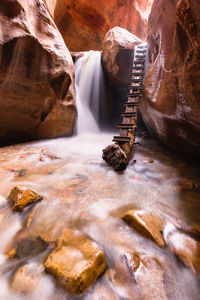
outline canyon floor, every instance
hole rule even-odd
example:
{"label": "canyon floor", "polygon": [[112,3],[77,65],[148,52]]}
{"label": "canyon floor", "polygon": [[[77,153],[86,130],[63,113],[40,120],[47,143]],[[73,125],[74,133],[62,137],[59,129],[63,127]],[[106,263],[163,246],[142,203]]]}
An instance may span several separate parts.
{"label": "canyon floor", "polygon": [[[165,149],[155,140],[148,138],[138,138],[140,144],[136,145],[134,155],[128,167],[124,172],[116,173],[101,159],[102,149],[109,145],[112,139],[112,133],[100,134],[85,134],[69,138],[61,138],[8,146],[0,149],[0,254],[0,269],[1,273],[0,286],[0,299],[39,299],[90,299],[95,300],[110,299],[147,299],[198,300],[200,293],[200,287],[198,273],[200,273],[199,259],[200,255],[199,239],[200,223],[199,215],[200,211],[200,196],[197,183],[196,190],[190,182],[188,186],[192,188],[188,191],[184,190],[181,183],[184,178],[195,181],[199,179],[199,167],[198,162],[189,160],[180,155]],[[54,275],[45,270],[44,263],[51,252],[56,246],[65,229],[70,229],[92,241],[104,252],[106,263],[106,270],[84,294],[72,295],[65,290],[60,282],[55,280]],[[163,227],[158,233],[164,241],[161,247],[136,227],[130,225],[122,218],[127,212],[132,210],[140,212],[145,215],[151,214],[152,222],[155,226],[153,234],[158,231],[157,216],[162,221]],[[10,202],[7,198],[14,186],[24,186],[42,195],[43,200],[35,204],[25,207],[22,212],[13,211]],[[29,241],[34,241],[27,254],[18,248],[18,256],[13,258],[12,253],[21,240],[24,250],[23,240],[27,240],[27,236]],[[146,231],[150,230],[147,222],[143,227]],[[22,269],[24,265],[29,268],[27,272]],[[41,241],[48,245],[43,247]]]}

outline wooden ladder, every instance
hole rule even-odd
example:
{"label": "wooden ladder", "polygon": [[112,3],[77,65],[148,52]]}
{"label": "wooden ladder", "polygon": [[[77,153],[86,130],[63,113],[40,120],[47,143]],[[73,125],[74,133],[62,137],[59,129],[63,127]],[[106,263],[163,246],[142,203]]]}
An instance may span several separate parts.
{"label": "wooden ladder", "polygon": [[131,81],[128,92],[126,102],[124,103],[125,111],[121,115],[122,123],[117,125],[117,128],[121,130],[119,136],[114,136],[113,141],[119,144],[124,143],[129,143],[130,139],[128,135],[130,130],[134,130],[134,141],[135,139],[137,125],[138,105],[142,94],[142,90],[143,80],[145,68],[145,61],[146,57],[147,45],[145,44],[141,44],[137,46],[136,45],[135,49],[131,79]]}

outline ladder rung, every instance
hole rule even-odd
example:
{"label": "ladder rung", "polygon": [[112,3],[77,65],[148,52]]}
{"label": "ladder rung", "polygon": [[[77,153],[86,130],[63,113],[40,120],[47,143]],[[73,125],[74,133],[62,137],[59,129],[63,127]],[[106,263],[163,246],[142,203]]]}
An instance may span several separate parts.
{"label": "ladder rung", "polygon": [[125,143],[130,141],[130,137],[124,137],[118,136],[114,136],[113,139],[114,142],[124,142]]}
{"label": "ladder rung", "polygon": [[[131,85],[130,90],[134,90],[133,91],[142,89],[142,86],[132,86]],[[129,91],[130,95],[132,92]]]}
{"label": "ladder rung", "polygon": [[135,112],[130,113],[132,112],[125,112],[121,114],[121,117],[133,117],[137,116],[137,113]]}
{"label": "ladder rung", "polygon": [[135,70],[133,70],[132,75],[138,76],[139,75],[144,75],[144,72],[135,72]]}
{"label": "ladder rung", "polygon": [[138,45],[137,48],[142,49],[146,49],[147,47],[147,45]]}
{"label": "ladder rung", "polygon": [[128,97],[133,97],[131,98],[136,97],[141,97],[143,95],[140,93],[128,93]]}
{"label": "ladder rung", "polygon": [[145,56],[146,55],[137,54],[136,53],[135,58],[143,58],[144,60]]}
{"label": "ladder rung", "polygon": [[137,107],[139,102],[127,102],[123,104],[125,105],[123,106],[127,107],[128,106]]}
{"label": "ladder rung", "polygon": [[135,60],[134,59],[133,64],[143,64],[144,66],[144,62],[139,61]]}
{"label": "ladder rung", "polygon": [[144,70],[144,66],[133,66],[133,70]]}
{"label": "ladder rung", "polygon": [[119,129],[133,129],[137,127],[137,126],[132,125],[134,124],[118,124],[117,127]]}
{"label": "ladder rung", "polygon": [[142,54],[146,53],[146,49],[139,49],[135,51],[137,52],[135,53],[144,53]]}
{"label": "ladder rung", "polygon": [[138,83],[143,82],[143,79],[133,79],[132,77],[132,82],[134,83]]}

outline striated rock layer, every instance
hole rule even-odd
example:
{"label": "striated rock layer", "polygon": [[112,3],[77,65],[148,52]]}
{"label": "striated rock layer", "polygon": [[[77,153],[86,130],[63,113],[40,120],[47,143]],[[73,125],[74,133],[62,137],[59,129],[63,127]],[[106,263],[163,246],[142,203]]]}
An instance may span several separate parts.
{"label": "striated rock layer", "polygon": [[109,1],[87,0],[46,0],[47,5],[67,45],[71,51],[83,51],[92,49],[95,50],[100,50],[102,46],[103,37],[109,29],[115,26],[119,26],[128,30],[142,39],[146,38],[147,19],[153,0],[143,0],[138,1],[134,0],[115,0]]}
{"label": "striated rock layer", "polygon": [[149,19],[148,32],[149,54],[150,67],[146,75],[144,86],[144,99],[141,103],[140,108],[143,117],[145,121],[154,134],[164,143],[173,148],[188,154],[199,156],[200,138],[200,64],[200,2],[197,0],[192,1],[184,0],[174,0],[170,1],[166,0],[155,0]]}
{"label": "striated rock layer", "polygon": [[0,4],[0,93],[0,142],[7,140],[21,140],[37,138],[50,138],[59,136],[72,134],[74,124],[76,117],[76,110],[72,82],[74,74],[72,58],[62,38],[42,1],[37,0],[25,1],[19,0],[9,1],[3,0]]}

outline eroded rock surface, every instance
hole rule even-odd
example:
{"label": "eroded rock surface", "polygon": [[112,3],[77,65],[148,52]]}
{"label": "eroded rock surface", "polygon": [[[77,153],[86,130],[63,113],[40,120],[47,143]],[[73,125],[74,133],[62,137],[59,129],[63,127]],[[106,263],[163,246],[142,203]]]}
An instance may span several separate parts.
{"label": "eroded rock surface", "polygon": [[56,1],[46,0],[47,5],[67,45],[71,51],[83,51],[92,49],[95,50],[102,50],[102,43],[104,36],[109,29],[115,26],[119,26],[126,29],[141,38],[144,39],[146,35],[147,20],[153,0],[133,1],[115,0],[109,1],[87,0],[79,0],[75,1],[69,0],[58,0]]}
{"label": "eroded rock surface", "polygon": [[157,243],[160,247],[164,247],[165,243],[163,237],[161,233],[163,230],[163,222],[160,217],[155,214],[152,213],[147,211],[137,210],[129,210],[124,214],[122,218],[133,228],[139,232],[141,234],[147,238],[152,240]]}
{"label": "eroded rock surface", "polygon": [[104,39],[103,44],[103,52],[102,52],[104,64],[109,78],[110,84],[114,86],[117,84],[119,86],[125,86],[127,87],[130,83],[130,78],[132,70],[134,51],[135,46],[142,42],[140,39],[128,31],[122,28],[118,27],[114,27],[107,32]]}
{"label": "eroded rock surface", "polygon": [[24,186],[15,186],[11,191],[8,197],[9,201],[11,201],[13,205],[12,208],[15,211],[22,211],[26,206],[31,204],[42,200],[44,198],[38,194],[30,189]]}
{"label": "eroded rock surface", "polygon": [[199,236],[197,240],[190,236],[176,229],[173,225],[169,223],[165,228],[164,234],[166,242],[170,250],[178,256],[179,258],[185,265],[187,267],[193,272],[199,274],[200,274],[200,245]]}
{"label": "eroded rock surface", "polygon": [[59,240],[57,248],[50,254],[45,263],[45,268],[57,278],[65,287],[69,292],[73,294],[77,294],[85,292],[96,280],[106,269],[106,263],[104,253],[94,242],[83,236],[67,228]]}
{"label": "eroded rock surface", "polygon": [[5,140],[23,140],[37,138],[50,138],[72,134],[76,115],[76,110],[74,96],[74,89],[72,84],[74,73],[73,62],[69,52],[60,34],[42,1],[37,0],[25,1],[20,0],[8,1],[2,0],[0,6],[0,22],[1,26],[0,37],[0,54],[1,58],[0,65],[0,142],[5,142]]}
{"label": "eroded rock surface", "polygon": [[144,83],[144,97],[140,104],[140,108],[143,118],[153,133],[166,145],[185,153],[199,156],[200,138],[200,104],[199,100],[200,88],[200,58],[199,54],[200,50],[200,2],[197,0],[192,1],[184,0],[174,0],[170,1],[166,0],[159,1],[155,0],[152,9],[149,19],[148,30],[148,40],[150,65]]}

